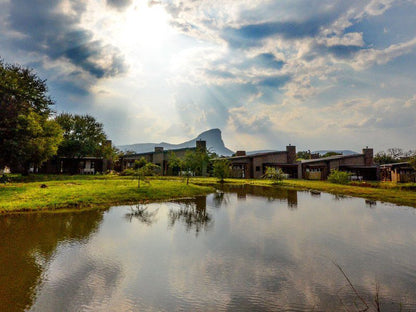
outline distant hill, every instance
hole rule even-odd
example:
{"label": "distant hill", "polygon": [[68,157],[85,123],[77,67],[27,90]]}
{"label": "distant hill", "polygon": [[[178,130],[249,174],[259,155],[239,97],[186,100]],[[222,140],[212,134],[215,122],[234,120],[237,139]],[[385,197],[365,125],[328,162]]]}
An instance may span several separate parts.
{"label": "distant hill", "polygon": [[311,153],[320,153],[318,154],[323,155],[329,152],[335,152],[339,154],[346,155],[351,155],[358,154],[357,152],[349,150],[317,150],[319,151],[314,151]]}
{"label": "distant hill", "polygon": [[201,140],[206,140],[207,149],[218,154],[218,155],[229,156],[233,154],[234,152],[227,148],[222,140],[221,129],[211,129],[200,134],[195,138],[191,140],[178,144],[173,144],[164,142],[158,143],[142,143],[127,145],[118,146],[119,149],[123,151],[133,151],[137,153],[153,152],[155,147],[162,147],[166,150],[178,149],[182,148],[195,147],[196,141]]}

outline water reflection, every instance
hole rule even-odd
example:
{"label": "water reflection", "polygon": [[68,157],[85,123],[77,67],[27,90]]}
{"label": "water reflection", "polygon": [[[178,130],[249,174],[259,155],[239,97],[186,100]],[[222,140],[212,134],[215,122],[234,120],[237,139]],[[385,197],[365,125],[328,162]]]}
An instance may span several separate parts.
{"label": "water reflection", "polygon": [[298,199],[298,193],[297,191],[284,188],[279,188],[262,186],[248,185],[231,185],[223,184],[218,188],[224,193],[237,194],[237,198],[240,200],[246,199],[248,195],[253,196],[265,198],[270,201],[279,200],[287,203],[289,209],[293,209],[297,207]]}
{"label": "water reflection", "polygon": [[2,217],[0,231],[2,235],[1,250],[9,250],[0,254],[1,273],[0,290],[2,307],[10,307],[9,311],[22,311],[25,307],[31,311],[278,311],[321,311],[356,310],[364,307],[333,261],[340,265],[358,293],[371,307],[376,291],[376,282],[380,284],[381,311],[416,311],[416,235],[414,229],[416,217],[409,208],[377,203],[377,209],[365,209],[368,204],[364,199],[335,197],[324,192],[317,198],[309,193],[249,186],[233,188],[226,186],[221,190],[206,197],[145,205],[114,207],[105,212],[87,212],[71,215],[30,215]]}
{"label": "water reflection", "polygon": [[172,227],[178,222],[183,222],[186,226],[186,231],[195,231],[196,236],[202,229],[207,230],[211,227],[213,222],[212,217],[207,211],[206,202],[206,196],[199,196],[194,199],[184,200],[179,201],[180,205],[179,208],[170,209],[169,214],[170,227]]}
{"label": "water reflection", "polygon": [[156,218],[157,212],[158,214],[158,209],[157,209],[153,211],[148,211],[148,206],[142,205],[140,205],[140,204],[130,208],[131,211],[129,213],[125,214],[125,218],[130,222],[132,222],[132,219],[136,219],[142,223],[149,225],[157,221]]}
{"label": "water reflection", "polygon": [[13,311],[21,311],[33,304],[36,288],[42,281],[44,271],[60,243],[76,241],[86,244],[89,238],[97,229],[103,218],[103,212],[97,210],[75,214],[33,214],[0,216],[0,266],[1,270],[0,277],[0,301],[2,310]]}

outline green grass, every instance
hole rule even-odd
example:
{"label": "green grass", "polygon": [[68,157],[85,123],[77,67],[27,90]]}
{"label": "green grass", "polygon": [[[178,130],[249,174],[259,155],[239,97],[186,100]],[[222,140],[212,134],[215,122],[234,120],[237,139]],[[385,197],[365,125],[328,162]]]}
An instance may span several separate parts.
{"label": "green grass", "polygon": [[[207,194],[213,191],[213,188],[209,186],[200,186],[192,184],[187,185],[181,181],[177,180],[159,179],[152,179],[147,183],[141,182],[141,187],[137,188],[137,180],[130,177],[106,176],[34,176],[26,179],[26,181],[38,180],[33,182],[16,182],[0,185],[0,212],[16,212],[42,210],[49,210],[69,208],[78,209],[107,207],[116,204],[132,204],[142,202],[162,200]],[[46,184],[47,188],[41,188],[41,184]]]}
{"label": "green grass", "polygon": [[[132,204],[143,202],[163,200],[207,194],[213,191],[218,182],[216,178],[191,178],[190,184],[186,185],[181,178],[169,177],[160,177],[149,179],[150,183],[141,183],[141,187],[137,189],[137,180],[130,177],[125,177],[114,175],[93,176],[41,175],[34,175],[27,177],[13,176],[14,182],[0,185],[0,213],[43,210],[68,209],[85,209],[106,207],[117,204]],[[401,184],[376,182],[368,183],[358,183],[358,185],[343,185],[335,184],[325,181],[295,180],[284,180],[280,185],[275,185],[269,180],[226,179],[227,184],[244,184],[274,187],[281,187],[298,190],[317,190],[334,194],[346,195],[416,207],[416,197],[415,184]],[[41,188],[41,184],[46,184],[47,188]]]}

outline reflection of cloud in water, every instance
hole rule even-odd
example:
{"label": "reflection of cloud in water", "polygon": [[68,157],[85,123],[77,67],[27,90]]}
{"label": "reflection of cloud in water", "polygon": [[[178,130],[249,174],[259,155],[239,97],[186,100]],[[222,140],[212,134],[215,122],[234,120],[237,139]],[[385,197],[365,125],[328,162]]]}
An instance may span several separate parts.
{"label": "reflection of cloud in water", "polygon": [[[414,248],[416,237],[411,224],[414,220],[409,220],[407,214],[398,212],[399,207],[384,207],[383,212],[375,214],[365,209],[364,200],[351,198],[344,201],[340,198],[335,202],[329,194],[322,194],[320,198],[311,198],[309,194],[303,193],[300,198],[301,206],[309,206],[300,213],[290,214],[280,206],[268,207],[260,204],[261,200],[252,197],[247,203],[231,199],[222,218],[232,218],[229,231],[217,236],[228,249],[217,253],[206,252],[206,256],[195,263],[191,260],[187,261],[179,256],[172,260],[174,267],[186,266],[186,272],[176,269],[172,270],[170,277],[171,289],[179,294],[188,296],[188,300],[195,301],[201,293],[205,294],[202,300],[208,305],[211,300],[224,300],[220,305],[233,309],[246,305],[257,309],[270,310],[293,308],[336,310],[342,308],[337,294],[343,299],[347,307],[358,300],[342,275],[333,264],[332,260],[338,261],[362,296],[371,304],[376,290],[376,282],[380,283],[380,294],[382,298],[393,298],[390,303],[385,305],[386,311],[399,309],[400,303],[416,309],[414,296],[416,267],[412,259],[416,256]],[[222,227],[217,215],[216,226]]]}
{"label": "reflection of cloud in water", "polygon": [[[38,295],[35,303],[29,311],[75,311],[88,310],[88,307],[97,310],[101,306],[107,306],[112,297],[114,291],[115,292],[122,276],[122,272],[120,266],[108,259],[98,259],[90,257],[80,250],[75,252],[74,247],[68,246],[71,250],[70,254],[63,250],[60,251],[60,255],[54,261],[49,268],[46,280],[40,285],[37,291]],[[50,274],[58,272],[58,274]]]}
{"label": "reflection of cloud in water", "polygon": [[[299,209],[289,210],[281,191],[272,202],[264,197],[248,193],[245,200],[241,200],[241,194],[229,193],[220,198],[215,194],[193,200],[151,204],[141,207],[138,212],[139,218],[130,221],[125,217],[130,207],[117,207],[106,213],[100,229],[86,245],[63,244],[56,250],[54,259],[48,266],[43,283],[39,286],[34,311],[79,310],[90,308],[95,311],[192,310],[204,311],[253,310],[275,311],[288,309],[309,311],[314,310],[336,311],[343,308],[337,296],[341,297],[350,310],[356,309],[349,305],[358,300],[332,260],[340,264],[360,294],[369,302],[374,298],[376,280],[380,283],[380,298],[390,298],[393,304],[385,303],[382,311],[399,310],[399,302],[404,303],[403,310],[416,308],[413,292],[416,287],[416,250],[415,215],[403,208],[376,203],[378,209],[366,209],[364,199],[349,198],[334,200],[333,196],[323,193],[318,197],[313,197],[307,192],[296,193],[296,202]],[[141,219],[148,212],[158,218],[157,222],[149,223],[147,218]],[[204,231],[209,216],[209,230]]]}

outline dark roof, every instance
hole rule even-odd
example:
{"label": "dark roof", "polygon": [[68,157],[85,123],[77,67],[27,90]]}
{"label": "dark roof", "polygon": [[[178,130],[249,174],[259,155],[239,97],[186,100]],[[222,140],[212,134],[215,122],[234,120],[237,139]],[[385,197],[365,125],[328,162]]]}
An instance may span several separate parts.
{"label": "dark roof", "polygon": [[315,159],[302,160],[301,163],[309,163],[318,162],[335,160],[340,159],[348,158],[361,157],[365,155],[363,154],[354,154],[352,155],[337,155],[326,157],[319,158]]}
{"label": "dark roof", "polygon": [[230,160],[235,159],[252,158],[262,156],[277,154],[287,153],[287,151],[272,151],[274,152],[269,152],[257,153],[248,155],[236,156],[229,157]]}
{"label": "dark roof", "polygon": [[410,166],[410,163],[408,162],[397,162],[399,163],[395,163],[383,164],[379,166],[382,168],[389,167],[404,166]]}
{"label": "dark roof", "polygon": [[[139,156],[150,155],[155,154],[155,151],[149,151],[151,152],[146,152],[133,154],[124,156],[124,160],[125,159],[131,158]],[[174,152],[190,150],[194,150],[197,148],[195,147],[184,147],[186,148],[173,149],[165,150],[161,151],[166,154],[169,152]],[[161,152],[156,152],[159,153]]]}

